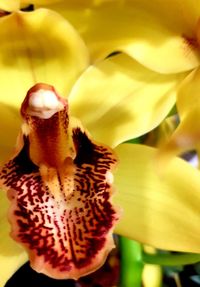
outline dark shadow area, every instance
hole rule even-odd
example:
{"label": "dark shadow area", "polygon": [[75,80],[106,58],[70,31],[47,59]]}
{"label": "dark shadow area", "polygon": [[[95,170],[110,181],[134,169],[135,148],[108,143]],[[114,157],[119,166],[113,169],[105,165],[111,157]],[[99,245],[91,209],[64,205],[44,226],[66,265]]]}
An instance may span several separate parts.
{"label": "dark shadow area", "polygon": [[105,287],[118,286],[120,273],[119,256],[118,249],[114,249],[108,257],[104,265],[99,269],[95,272],[91,274],[81,278],[77,281],[73,280],[58,280],[50,278],[42,274],[40,274],[35,271],[30,267],[29,263],[24,264],[8,281],[4,287],[36,287]]}
{"label": "dark shadow area", "polygon": [[197,262],[197,264],[189,265],[184,266],[186,267],[181,267],[181,268],[180,272],[176,272],[177,277],[176,275],[175,277],[175,273],[171,272],[171,274],[168,274],[170,273],[165,270],[170,269],[170,267],[166,267],[164,268],[165,272],[163,280],[163,284],[162,287],[178,287],[179,285],[177,284],[181,284],[180,286],[183,287],[196,287],[200,286],[200,277],[199,270],[196,270],[197,265],[199,265]]}
{"label": "dark shadow area", "polygon": [[21,11],[27,12],[31,12],[34,11],[34,5],[32,4],[29,5],[23,8],[21,8]]}
{"label": "dark shadow area", "polygon": [[27,286],[32,287],[59,287],[77,287],[80,285],[76,285],[76,284],[74,280],[58,280],[52,279],[42,274],[40,274],[30,268],[29,263],[26,263],[15,273],[7,283],[4,287],[15,287],[19,286],[23,287]]}

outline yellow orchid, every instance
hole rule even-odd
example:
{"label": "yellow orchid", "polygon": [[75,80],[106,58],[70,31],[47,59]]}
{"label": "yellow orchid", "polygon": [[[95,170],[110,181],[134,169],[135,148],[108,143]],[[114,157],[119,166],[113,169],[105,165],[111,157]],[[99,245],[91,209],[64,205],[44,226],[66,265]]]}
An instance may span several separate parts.
{"label": "yellow orchid", "polygon": [[49,8],[58,12],[66,18],[80,33],[89,48],[93,60],[101,59],[115,51],[120,51],[129,55],[148,68],[161,73],[177,73],[191,70],[199,65],[200,58],[197,46],[196,31],[196,26],[199,15],[199,6],[197,1],[193,0],[169,0],[164,2],[161,0],[154,0],[150,2],[146,0],[128,0],[82,1],[60,1],[57,3],[50,3]]}
{"label": "yellow orchid", "polygon": [[[161,0],[155,0],[150,3],[146,0],[97,1],[93,0],[89,1],[77,1],[73,2],[59,1],[49,3],[48,7],[58,12],[66,18],[79,32],[89,48],[92,61],[102,59],[112,53],[118,51],[125,53],[147,68],[161,74],[177,74],[185,73],[182,79],[199,66],[200,62],[199,36],[200,23],[199,25],[200,8],[197,0],[169,0],[164,2]],[[174,102],[177,106],[180,117],[181,123],[169,143],[161,149],[163,159],[191,148],[198,149],[198,131],[190,128],[197,122],[198,114],[198,108],[191,109],[191,103],[194,103],[196,97],[186,95],[186,93],[194,94],[194,90],[198,91],[198,87],[197,80],[194,81],[197,86],[195,89],[192,78],[192,75],[184,81],[180,89],[177,88],[178,94]],[[36,1],[35,6],[47,5],[47,3],[40,3]],[[192,91],[189,91],[188,85],[193,86]],[[195,79],[198,78],[195,71]],[[148,26],[143,24],[148,22]],[[184,99],[189,99],[187,103]]]}
{"label": "yellow orchid", "polygon": [[[46,7],[58,12],[78,30],[88,47],[92,62],[103,59],[114,52],[119,51],[128,55],[147,68],[160,74],[172,74],[176,73],[181,82],[189,72],[199,66],[200,60],[200,55],[198,49],[198,26],[197,24],[200,11],[197,2],[194,0],[175,1],[169,0],[164,3],[160,0],[155,0],[150,4],[145,0],[140,1],[136,0],[89,0],[85,1],[79,0],[74,1],[52,0],[51,1],[45,0],[40,1],[34,0],[32,2],[35,8]],[[30,0],[22,0],[6,2],[2,0],[0,3],[0,7],[5,9],[4,5],[11,5],[6,9],[9,11],[14,11],[25,5],[30,5]],[[123,69],[126,64],[122,59],[120,69]],[[174,97],[173,105],[176,103],[176,98]],[[148,26],[143,24],[148,22]],[[162,60],[167,58],[167,62]]]}
{"label": "yellow orchid", "polygon": [[[0,9],[12,12],[18,10],[26,5],[33,4],[35,8],[44,7],[51,9],[58,12],[66,18],[79,32],[89,48],[93,60],[101,59],[110,54],[117,51],[121,51],[129,55],[148,68],[157,72],[166,74],[171,73],[177,73],[193,69],[199,65],[200,59],[198,48],[198,33],[197,22],[199,17],[200,9],[197,1],[193,0],[167,0],[164,4],[162,0],[154,0],[150,3],[146,0],[88,0],[84,1],[80,0],[69,1],[59,0],[18,0],[10,1],[0,0]],[[143,24],[148,22],[148,26]],[[167,58],[167,62],[162,60]]]}
{"label": "yellow orchid", "polygon": [[[200,138],[199,128],[200,120],[200,106],[199,102],[200,74],[200,70],[198,67],[186,77],[181,84],[177,96],[177,105],[178,113],[180,117],[180,122],[173,134],[169,137],[168,141],[159,146],[158,157],[158,161],[159,165],[164,165],[168,164],[169,160],[178,154],[182,155],[186,152],[191,151],[195,151],[199,158]],[[199,164],[197,161],[197,167]]]}
{"label": "yellow orchid", "polygon": [[[95,7],[82,13],[82,19],[80,9],[61,9],[64,5],[61,1],[58,5],[53,4],[51,7],[68,18],[71,23],[77,28],[87,44],[90,48],[93,59],[98,59],[114,51],[121,51],[127,54],[149,69],[162,74],[170,74],[174,73],[179,74],[185,71],[185,75],[177,88],[176,103],[178,114],[180,118],[180,124],[168,142],[161,146],[159,153],[159,164],[163,166],[166,164],[166,160],[177,154],[181,154],[188,150],[196,150],[199,155],[199,121],[200,109],[198,97],[200,82],[200,47],[200,6],[197,0],[167,0],[169,1],[156,0],[149,2],[145,0],[127,0],[115,3],[111,1],[109,5],[100,5],[100,7]],[[81,23],[86,23],[85,28],[81,30]],[[103,29],[100,19],[104,19],[103,24],[106,29]],[[117,25],[121,28],[115,29]],[[143,24],[148,22],[148,26]],[[91,30],[91,26],[96,28]]]}
{"label": "yellow orchid", "polygon": [[[95,262],[83,254],[83,265],[79,265],[75,259],[77,252],[72,256],[72,245],[66,252],[64,260],[69,260],[66,270],[58,270],[59,264],[53,274],[47,261],[43,271],[40,263],[44,261],[44,249],[37,249],[37,244],[30,250],[31,234],[21,232],[16,216],[22,216],[31,202],[26,201],[22,209],[22,204],[15,192],[20,185],[23,192],[27,191],[18,173],[20,171],[23,176],[27,168],[36,173],[30,180],[43,176],[46,186],[50,191],[52,186],[58,187],[61,183],[51,180],[51,176],[56,171],[52,169],[48,176],[45,170],[51,156],[65,161],[66,169],[59,169],[63,176],[65,186],[65,177],[70,178],[79,167],[77,161],[73,161],[73,145],[83,149],[78,140],[72,139],[72,134],[67,129],[67,143],[72,149],[68,149],[65,154],[56,149],[57,154],[53,155],[42,152],[37,153],[38,145],[35,140],[28,164],[24,166],[22,151],[28,152],[22,147],[28,147],[27,140],[32,144],[34,140],[30,132],[30,122],[34,112],[38,113],[38,102],[46,102],[45,98],[40,98],[42,91],[52,90],[49,85],[54,86],[57,92],[53,90],[53,94],[57,98],[55,112],[49,116],[51,120],[56,112],[61,113],[67,105],[66,100],[61,100],[60,95],[68,99],[69,115],[81,120],[82,125],[76,120],[71,129],[80,125],[76,135],[84,134],[91,146],[95,144],[115,161],[115,152],[120,161],[114,175],[117,191],[113,198],[114,203],[122,208],[123,212],[115,228],[115,232],[163,249],[193,252],[200,252],[199,243],[199,221],[200,181],[198,171],[180,159],[174,158],[161,177],[156,171],[154,162],[156,150],[143,145],[123,144],[126,140],[142,135],[157,126],[163,120],[174,103],[177,83],[186,75],[161,75],[142,66],[128,55],[120,54],[101,61],[90,67],[88,52],[81,38],[70,24],[52,10],[40,9],[30,13],[15,12],[0,19],[0,28],[1,42],[0,46],[1,110],[1,160],[5,160],[13,147],[21,124],[19,109],[28,90],[33,86],[21,109],[23,117],[28,125],[23,130],[24,142],[19,137],[14,156],[1,170],[1,185],[10,189],[15,177],[14,185],[9,193],[9,199],[12,207],[8,216],[12,226],[12,235],[18,241],[22,241],[31,256],[30,260],[36,269],[59,279],[64,271],[65,278],[69,276],[76,278],[97,268],[103,261],[107,252],[112,247],[111,234],[117,214],[109,199],[110,195],[104,193],[106,202],[111,210],[103,216],[114,215],[111,221],[106,220],[107,228],[102,236],[104,244],[108,237],[110,244],[99,247],[105,254],[97,253],[98,247],[91,256],[96,259],[98,255],[101,262]],[[7,221],[7,211],[10,204],[4,192],[1,192],[0,229],[0,260],[4,267],[0,274],[0,285],[4,285],[6,281],[27,258],[26,253],[9,236],[10,225]],[[102,183],[107,183],[107,193],[111,185],[111,174],[107,172]],[[37,155],[41,155],[43,164],[38,175],[38,167],[41,160]],[[27,103],[27,99],[35,93],[36,98]],[[41,112],[52,107],[42,105]],[[21,229],[32,227],[21,223]],[[73,201],[69,201],[71,209],[75,208]],[[72,192],[68,183],[68,194]],[[41,82],[47,83],[43,85],[34,85]],[[66,228],[69,235],[69,226],[62,226]],[[85,133],[83,127],[90,132]],[[76,233],[70,239],[75,239]],[[38,257],[41,252],[41,262]],[[184,218],[181,214],[188,214]],[[14,172],[12,177],[8,174]],[[53,251],[46,250],[48,254]],[[81,218],[81,223],[86,216]],[[70,275],[71,265],[73,270]],[[37,219],[33,222],[37,225]],[[62,231],[58,228],[57,233]],[[55,102],[55,97],[51,100]]]}

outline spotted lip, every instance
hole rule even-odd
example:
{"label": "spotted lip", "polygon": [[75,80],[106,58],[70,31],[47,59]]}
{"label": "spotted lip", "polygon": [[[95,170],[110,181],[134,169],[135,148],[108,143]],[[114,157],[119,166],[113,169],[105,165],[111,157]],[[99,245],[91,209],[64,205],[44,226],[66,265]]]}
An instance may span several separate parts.
{"label": "spotted lip", "polygon": [[[114,152],[108,147],[91,140],[86,131],[80,126],[70,124],[66,100],[60,100],[65,103],[64,109],[58,112],[48,119],[37,118],[26,113],[27,101],[32,93],[45,88],[42,83],[30,89],[22,105],[21,112],[29,128],[29,135],[25,133],[17,155],[6,164],[0,172],[0,186],[7,190],[11,204],[8,217],[12,227],[12,237],[24,246],[29,254],[32,267],[37,271],[57,279],[70,278],[76,279],[94,271],[103,264],[109,252],[114,246],[112,235],[113,228],[119,216],[117,209],[112,205],[111,196],[113,192],[111,173],[117,162]],[[50,85],[46,88],[56,91]]]}

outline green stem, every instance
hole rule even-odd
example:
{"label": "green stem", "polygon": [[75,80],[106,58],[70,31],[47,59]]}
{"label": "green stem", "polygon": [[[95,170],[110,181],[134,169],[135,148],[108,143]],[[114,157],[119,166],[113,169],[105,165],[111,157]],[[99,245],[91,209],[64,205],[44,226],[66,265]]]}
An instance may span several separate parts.
{"label": "green stem", "polygon": [[200,254],[185,253],[177,254],[162,254],[158,253],[154,254],[150,254],[143,252],[142,254],[142,258],[144,263],[155,264],[165,266],[170,266],[185,265],[192,264],[196,263],[200,261]]}
{"label": "green stem", "polygon": [[141,255],[142,250],[141,245],[138,243],[132,240],[122,237],[120,237],[120,242],[121,262],[121,267],[120,286],[123,287],[128,287],[132,286],[137,287],[141,287],[142,285],[142,273],[143,269],[142,254]]}

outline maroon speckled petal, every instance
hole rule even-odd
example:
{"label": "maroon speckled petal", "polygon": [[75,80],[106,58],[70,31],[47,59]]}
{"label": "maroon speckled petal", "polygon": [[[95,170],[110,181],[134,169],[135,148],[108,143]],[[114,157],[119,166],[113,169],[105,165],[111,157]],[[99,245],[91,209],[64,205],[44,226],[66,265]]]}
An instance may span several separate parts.
{"label": "maroon speckled petal", "polygon": [[[71,278],[75,279],[94,271],[103,264],[109,251],[114,247],[112,232],[114,225],[118,218],[118,213],[111,203],[112,188],[111,171],[116,163],[116,156],[110,148],[92,141],[81,127],[76,126],[70,127],[65,103],[63,109],[48,119],[41,119],[35,116],[27,115],[25,111],[23,116],[28,126],[24,129],[23,142],[19,145],[20,149],[15,157],[5,164],[0,173],[0,186],[7,190],[11,205],[9,212],[9,218],[12,228],[11,236],[23,245],[29,253],[32,267],[38,272],[42,272],[53,278]],[[64,158],[64,142],[66,146],[66,155]]]}

